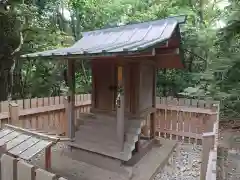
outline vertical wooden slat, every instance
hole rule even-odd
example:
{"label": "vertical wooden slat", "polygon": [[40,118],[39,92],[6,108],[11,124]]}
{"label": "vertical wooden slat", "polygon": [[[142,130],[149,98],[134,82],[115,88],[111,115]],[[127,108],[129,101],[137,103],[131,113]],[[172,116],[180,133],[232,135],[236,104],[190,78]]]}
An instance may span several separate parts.
{"label": "vertical wooden slat", "polygon": [[10,109],[9,107],[10,113],[9,111],[10,117],[10,121],[9,123],[13,125],[18,126],[19,124],[19,111],[18,104],[17,104],[13,102],[11,103],[10,104]]}
{"label": "vertical wooden slat", "polygon": [[[184,132],[189,132],[189,125],[190,113],[186,112],[183,112],[184,122]],[[187,143],[189,142],[189,137],[184,137],[184,142],[188,142]]]}
{"label": "vertical wooden slat", "polygon": [[[197,130],[198,118],[198,114],[196,113],[191,113],[191,117],[190,121],[191,127],[190,132],[192,133],[197,134]],[[191,138],[191,141],[189,142],[193,143],[197,142],[197,139],[195,138]]]}
{"label": "vertical wooden slat", "polygon": [[28,109],[31,108],[31,102],[30,101],[32,100],[28,99],[25,99],[24,104],[24,109]]}
{"label": "vertical wooden slat", "polygon": [[[49,122],[49,129],[53,131],[57,130],[56,129],[56,127],[54,125],[55,117],[55,113],[58,113],[58,111],[51,111],[53,112],[49,112],[49,117],[48,115],[49,120],[48,124]],[[55,98],[53,97],[49,97],[49,106],[54,106],[55,104]]]}
{"label": "vertical wooden slat", "polygon": [[19,161],[17,164],[17,180],[34,180],[35,177],[34,166],[31,165],[23,161]]}
{"label": "vertical wooden slat", "polygon": [[7,101],[3,101],[1,104],[1,108],[2,112],[8,112],[9,110],[9,102]]}
{"label": "vertical wooden slat", "polygon": [[14,158],[8,155],[4,154],[3,154],[1,158],[1,180],[16,180],[17,176],[17,160]]}
{"label": "vertical wooden slat", "polygon": [[61,103],[59,103],[60,101],[60,97],[59,96],[55,96],[55,103],[53,104],[57,105]]}
{"label": "vertical wooden slat", "polygon": [[60,96],[60,104],[64,104],[64,100],[65,96]]}
{"label": "vertical wooden slat", "polygon": [[197,107],[198,105],[198,100],[196,99],[192,99],[191,106],[192,107]]}
{"label": "vertical wooden slat", "polygon": [[[179,110],[178,117],[178,132],[183,132],[184,124],[183,125],[184,122],[184,118],[183,120],[184,117],[183,116],[184,112],[180,111]],[[178,136],[178,140],[182,141],[183,140],[183,136]]]}
{"label": "vertical wooden slat", "polygon": [[183,98],[179,98],[178,102],[179,100],[179,106],[185,106],[185,99]]}
{"label": "vertical wooden slat", "polygon": [[[175,131],[173,132],[177,131],[177,125],[178,121],[177,123],[178,119],[178,112],[176,111],[172,111],[171,115],[172,121],[172,128],[171,126],[172,130],[173,131]],[[174,140],[178,139],[176,137],[176,135],[172,134],[172,139]]]}
{"label": "vertical wooden slat", "polygon": [[20,110],[23,109],[23,100],[17,100],[17,104],[18,104]]}
{"label": "vertical wooden slat", "polygon": [[162,132],[164,131],[166,127],[165,128],[166,124],[165,115],[165,110],[160,109],[158,110],[159,114],[158,119],[160,126],[160,135],[161,137],[165,137],[165,133]]}
{"label": "vertical wooden slat", "polygon": [[[31,128],[33,129],[37,129],[37,115],[36,114],[32,116],[31,117]],[[38,106],[38,98],[33,98],[31,101],[31,108],[37,108]]]}
{"label": "vertical wooden slat", "polygon": [[[171,130],[171,110],[166,110],[166,129],[167,131]],[[170,139],[170,135],[168,132],[166,135],[166,138]]]}

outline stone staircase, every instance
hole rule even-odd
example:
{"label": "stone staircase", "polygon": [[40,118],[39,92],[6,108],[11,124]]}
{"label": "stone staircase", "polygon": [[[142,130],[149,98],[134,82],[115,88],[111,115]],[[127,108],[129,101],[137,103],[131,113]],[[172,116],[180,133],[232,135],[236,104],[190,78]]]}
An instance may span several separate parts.
{"label": "stone staircase", "polygon": [[123,162],[129,161],[132,157],[136,142],[139,140],[139,136],[141,132],[141,124],[142,120],[138,119],[131,119],[125,120],[125,139],[124,146],[125,147],[121,148],[117,138],[116,123],[116,119],[113,117],[101,115],[96,116],[92,115],[86,116],[78,119],[79,128],[78,126],[75,136],[75,141],[67,144],[71,147],[71,153],[72,158],[95,165],[99,167],[108,166],[103,168],[120,171],[119,165],[120,167]]}

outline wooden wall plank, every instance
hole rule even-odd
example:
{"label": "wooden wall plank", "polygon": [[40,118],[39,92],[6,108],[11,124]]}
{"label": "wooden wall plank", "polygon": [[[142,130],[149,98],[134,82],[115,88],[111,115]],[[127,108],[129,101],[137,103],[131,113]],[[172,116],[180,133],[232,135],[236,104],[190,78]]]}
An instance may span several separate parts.
{"label": "wooden wall plank", "polygon": [[[177,131],[177,127],[178,113],[177,111],[171,111],[171,118],[172,122],[171,120],[172,124],[172,128],[171,126],[172,131]],[[176,140],[176,138],[177,140],[176,135],[173,134],[172,136],[172,140]]]}

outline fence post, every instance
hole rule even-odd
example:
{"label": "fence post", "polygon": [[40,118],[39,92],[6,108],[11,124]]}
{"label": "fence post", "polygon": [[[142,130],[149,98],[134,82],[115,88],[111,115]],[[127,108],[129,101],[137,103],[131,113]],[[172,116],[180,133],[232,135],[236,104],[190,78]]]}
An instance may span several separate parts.
{"label": "fence post", "polygon": [[215,136],[215,132],[210,132],[208,133],[203,133],[203,141],[202,145],[203,149],[202,154],[202,161],[201,165],[200,180],[205,180],[206,176],[207,168],[208,164],[209,156],[211,149],[215,148],[214,147]]}
{"label": "fence post", "polygon": [[18,104],[14,103],[16,102],[11,102],[9,105],[9,109],[10,113],[9,111],[10,118],[10,122],[8,122],[9,124],[14,125],[18,125],[19,123],[19,109]]}

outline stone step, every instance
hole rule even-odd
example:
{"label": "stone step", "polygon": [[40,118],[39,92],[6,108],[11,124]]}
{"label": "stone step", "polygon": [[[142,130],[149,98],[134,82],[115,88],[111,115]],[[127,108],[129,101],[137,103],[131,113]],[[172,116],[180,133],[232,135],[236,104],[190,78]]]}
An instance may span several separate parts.
{"label": "stone step", "polygon": [[[77,139],[93,140],[98,140],[98,142],[101,142],[106,141],[114,143],[118,143],[118,138],[116,132],[99,131],[99,130],[94,131],[90,131],[86,128],[85,127],[81,127],[79,131],[76,132],[76,135]],[[138,141],[138,138],[139,134],[126,133],[125,136],[125,141],[128,143],[134,143]]]}
{"label": "stone step", "polygon": [[124,143],[124,147],[122,152],[121,149],[119,146],[111,145],[107,144],[107,142],[101,143],[95,141],[95,142],[80,140],[78,140],[73,143],[68,143],[69,146],[75,148],[75,149],[79,149],[95,153],[109,157],[117,159],[124,161],[128,161],[132,156],[132,151],[134,150],[135,146],[136,145]]}
{"label": "stone step", "polygon": [[[80,119],[76,120],[81,122],[77,124],[84,125],[101,126],[107,126],[111,127],[116,128],[117,124],[117,121],[116,120],[112,120],[98,119],[89,119],[79,120]],[[126,120],[124,124],[126,128],[127,127],[141,127],[141,124],[142,120]]]}
{"label": "stone step", "polygon": [[[83,125],[78,128],[78,130],[82,131],[86,130],[92,132],[96,132],[100,134],[101,133],[105,134],[105,132],[110,135],[115,135],[117,131],[116,127],[102,126],[98,126],[91,124],[86,124],[88,125]],[[141,127],[135,126],[126,126],[125,129],[125,133],[129,133],[139,135],[141,131]]]}
{"label": "stone step", "polygon": [[[99,144],[99,146],[105,146],[107,148],[113,149],[117,151],[117,150],[121,150],[120,145],[120,144],[117,138],[112,136],[105,137],[101,135],[94,134],[86,132],[87,133],[77,132],[76,135],[76,142],[79,144],[85,144],[92,143],[96,143],[96,147],[98,146],[97,144]],[[134,147],[136,141],[133,140],[135,139],[131,139],[131,141],[126,141],[124,142],[125,148],[126,151],[128,148],[128,147],[132,150],[134,150],[135,145]]]}
{"label": "stone step", "polygon": [[132,168],[124,167],[121,160],[107,157],[108,156],[103,156],[99,154],[90,152],[91,151],[87,151],[80,149],[73,148],[72,150],[67,150],[66,148],[63,152],[63,156],[64,155],[74,160],[75,160],[87,163],[88,164],[94,165],[95,167],[99,167],[99,168],[108,170],[112,172],[115,172],[121,176],[125,177],[126,179],[130,179],[132,175]]}

